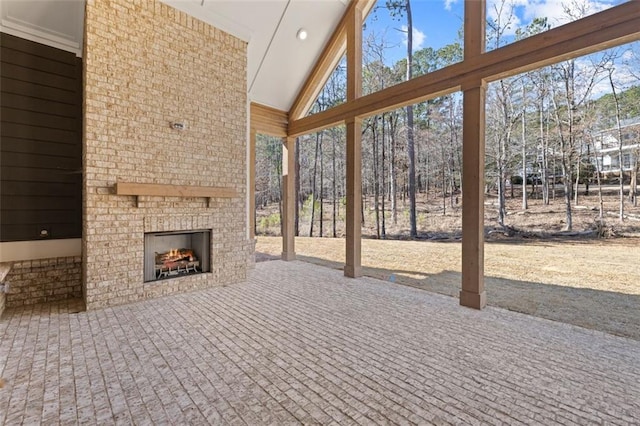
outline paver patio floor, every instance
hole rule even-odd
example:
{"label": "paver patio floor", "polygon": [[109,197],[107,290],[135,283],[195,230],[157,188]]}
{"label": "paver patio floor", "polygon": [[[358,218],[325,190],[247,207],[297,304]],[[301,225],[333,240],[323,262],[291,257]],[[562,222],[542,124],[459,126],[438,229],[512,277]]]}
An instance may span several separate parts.
{"label": "paver patio floor", "polygon": [[480,311],[459,307],[456,299],[368,278],[345,279],[341,272],[300,262],[271,261],[257,264],[249,281],[242,283],[92,312],[52,312],[33,308],[7,310],[0,322],[0,375],[6,382],[0,390],[0,424],[74,423],[125,424],[398,424],[640,424],[640,342],[494,308]]}

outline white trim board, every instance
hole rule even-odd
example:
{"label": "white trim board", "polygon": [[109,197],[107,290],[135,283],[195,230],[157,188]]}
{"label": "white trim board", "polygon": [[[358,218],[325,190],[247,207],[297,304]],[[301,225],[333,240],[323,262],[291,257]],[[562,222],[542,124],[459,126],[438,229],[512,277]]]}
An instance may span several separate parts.
{"label": "white trim board", "polygon": [[63,257],[80,256],[82,253],[82,239],[63,239],[53,240],[31,241],[6,242],[0,243],[0,262],[11,262]]}

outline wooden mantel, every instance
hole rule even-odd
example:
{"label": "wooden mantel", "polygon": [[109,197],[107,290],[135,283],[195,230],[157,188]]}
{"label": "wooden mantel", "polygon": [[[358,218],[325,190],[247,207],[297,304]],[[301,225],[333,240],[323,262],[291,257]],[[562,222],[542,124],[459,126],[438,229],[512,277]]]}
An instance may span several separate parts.
{"label": "wooden mantel", "polygon": [[208,202],[213,198],[234,198],[238,196],[237,190],[232,188],[203,186],[180,185],[164,184],[132,183],[127,182],[118,182],[114,185],[115,195],[124,195],[143,196],[183,197],[201,197],[208,198]]}

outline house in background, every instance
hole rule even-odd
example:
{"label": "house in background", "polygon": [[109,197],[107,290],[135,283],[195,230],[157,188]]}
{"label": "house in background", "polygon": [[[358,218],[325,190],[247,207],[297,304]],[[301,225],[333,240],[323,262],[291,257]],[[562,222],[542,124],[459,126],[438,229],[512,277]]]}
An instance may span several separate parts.
{"label": "house in background", "polygon": [[[629,2],[575,22],[485,53],[485,1],[465,1],[465,61],[362,97],[362,23],[374,0],[273,1],[147,0],[3,0],[0,12],[2,23],[2,69],[0,263],[10,265],[8,294],[0,293],[0,308],[82,296],[88,310],[174,293],[242,281],[250,266],[254,242],[252,233],[254,143],[256,132],[283,138],[283,259],[294,260],[293,213],[293,149],[295,137],[337,125],[346,125],[347,165],[347,223],[345,276],[360,277],[361,121],[364,117],[461,90],[464,95],[463,247],[461,304],[477,308],[485,306],[483,233],[484,101],[487,82],[640,38],[640,2]],[[306,115],[327,77],[345,52],[347,60],[347,102],[312,116]],[[303,28],[309,37],[297,37]]]}
{"label": "house in background", "polygon": [[622,169],[624,174],[629,174],[638,167],[638,160],[640,156],[640,117],[636,117],[620,121],[620,132],[622,139],[622,145],[620,148],[620,139],[617,127],[601,131],[594,135],[595,148],[597,153],[596,158],[598,162],[598,168],[605,178],[615,178],[619,176],[620,170],[620,159],[619,152],[622,147]]}

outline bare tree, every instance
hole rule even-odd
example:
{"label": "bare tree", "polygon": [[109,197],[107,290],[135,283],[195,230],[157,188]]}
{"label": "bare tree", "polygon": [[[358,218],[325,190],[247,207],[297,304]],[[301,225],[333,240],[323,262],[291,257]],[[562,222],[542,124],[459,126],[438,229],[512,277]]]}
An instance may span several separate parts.
{"label": "bare tree", "polygon": [[[495,167],[498,198],[498,223],[502,226],[506,226],[506,205],[505,192],[509,169],[513,159],[512,147],[513,141],[512,136],[519,114],[515,111],[513,99],[515,79],[511,78],[501,80],[489,86],[487,101],[489,108],[487,114],[488,126],[487,137],[488,141],[493,147],[493,153],[489,154]],[[515,23],[516,18],[515,11],[515,3],[511,0],[501,0],[493,3],[493,9],[489,12],[488,27],[488,37],[491,47],[499,49],[505,42],[505,34]]]}
{"label": "bare tree", "polygon": [[620,104],[618,94],[613,80],[613,76],[615,68],[613,66],[608,69],[608,78],[612,92],[615,109],[615,114],[616,128],[618,143],[619,180],[619,221],[624,223],[624,182],[623,145],[624,143],[621,124],[620,111]]}
{"label": "bare tree", "polygon": [[294,235],[299,237],[300,208],[300,192],[301,188],[300,171],[300,142],[299,138],[296,138],[295,145],[294,163],[295,175],[295,200],[294,223]]}
{"label": "bare tree", "polygon": [[[526,90],[526,85],[524,77],[522,80],[522,96],[523,100],[522,104],[521,121],[521,131],[522,167],[521,171],[522,175],[522,210],[528,210],[527,188],[527,155],[526,122],[526,109],[527,105],[525,101],[527,95]],[[533,175],[531,179],[534,179]]]}
{"label": "bare tree", "polygon": [[[416,182],[415,159],[414,122],[414,116],[413,105],[407,105],[406,110],[407,146],[408,165],[408,191],[410,206],[410,236],[413,238],[417,237],[416,212]],[[406,15],[407,25],[406,33],[407,39],[406,74],[406,81],[411,80],[412,76],[413,52],[413,24],[410,0],[387,0],[387,6],[393,16]]]}

